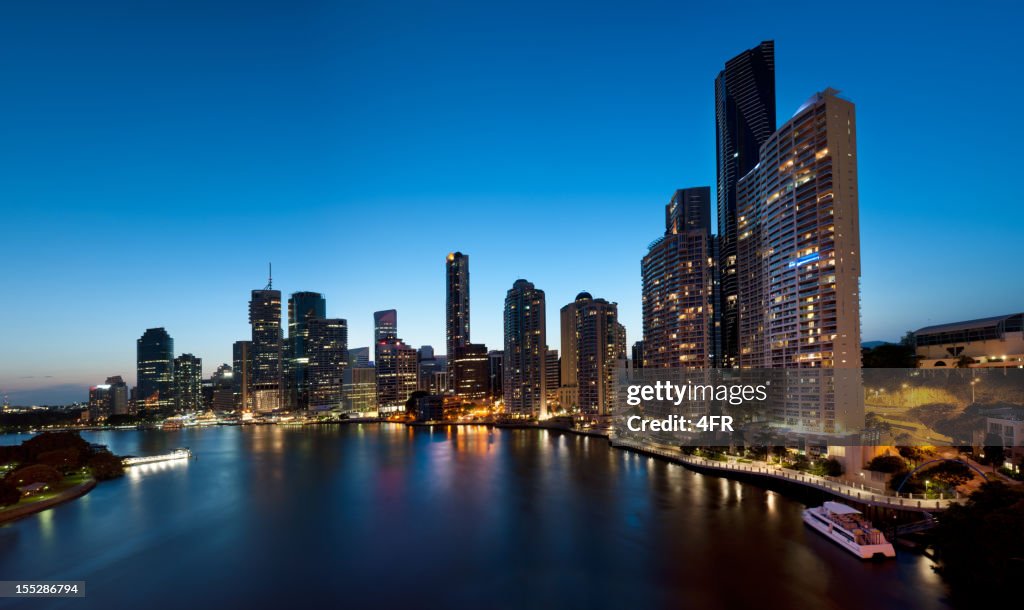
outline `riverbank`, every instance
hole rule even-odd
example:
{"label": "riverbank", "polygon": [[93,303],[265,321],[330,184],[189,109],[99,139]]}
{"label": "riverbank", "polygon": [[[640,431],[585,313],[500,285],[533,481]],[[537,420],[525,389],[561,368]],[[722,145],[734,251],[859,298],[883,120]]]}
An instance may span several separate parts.
{"label": "riverbank", "polygon": [[0,510],[0,524],[7,523],[48,509],[83,496],[94,488],[97,483],[95,478],[89,477],[88,479],[71,487],[64,489],[52,496],[42,499],[27,501],[23,500],[17,504]]}

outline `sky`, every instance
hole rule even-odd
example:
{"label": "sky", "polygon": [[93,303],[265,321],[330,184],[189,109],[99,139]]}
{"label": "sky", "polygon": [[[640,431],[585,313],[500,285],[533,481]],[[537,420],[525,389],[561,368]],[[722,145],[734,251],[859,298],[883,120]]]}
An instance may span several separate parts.
{"label": "sky", "polygon": [[264,287],[272,260],[276,290],[324,292],[329,316],[348,319],[351,348],[371,344],[373,310],[397,308],[400,336],[411,345],[444,346],[444,259],[454,249],[470,255],[472,341],[501,349],[503,296],[517,278],[527,278],[547,293],[548,344],[558,349],[557,310],[583,290],[617,303],[630,343],[641,338],[640,258],[663,231],[664,207],[675,188],[716,184],[713,80],[727,59],[765,39],[776,41],[777,105],[780,125],[814,92],[833,86],[857,106],[862,262],[863,340],[896,340],[909,328],[1024,310],[1024,288],[1012,260],[1019,260],[1024,213],[1016,181],[1022,128],[1014,110],[1024,91],[1017,63],[1023,8],[1012,3],[885,3],[535,2],[216,2],[206,1],[52,2],[41,0],[0,6],[0,279],[0,389],[14,405],[85,400],[88,386],[117,374],[134,383],[135,341],[148,327],[166,327],[178,352],[201,356],[206,374],[231,358],[231,343],[248,337],[248,292]]}

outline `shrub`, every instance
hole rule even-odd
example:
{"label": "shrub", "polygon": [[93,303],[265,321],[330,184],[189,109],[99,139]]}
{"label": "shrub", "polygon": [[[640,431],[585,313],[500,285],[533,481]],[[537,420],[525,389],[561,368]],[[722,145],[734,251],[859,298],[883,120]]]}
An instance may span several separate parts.
{"label": "shrub", "polygon": [[47,483],[55,483],[59,481],[63,478],[60,472],[51,466],[43,464],[34,464],[36,465],[27,466],[13,471],[4,478],[6,482],[18,487],[38,482]]}
{"label": "shrub", "polygon": [[95,454],[88,459],[87,466],[96,480],[107,480],[119,477],[124,474],[124,467],[120,458],[108,452],[101,452]]}

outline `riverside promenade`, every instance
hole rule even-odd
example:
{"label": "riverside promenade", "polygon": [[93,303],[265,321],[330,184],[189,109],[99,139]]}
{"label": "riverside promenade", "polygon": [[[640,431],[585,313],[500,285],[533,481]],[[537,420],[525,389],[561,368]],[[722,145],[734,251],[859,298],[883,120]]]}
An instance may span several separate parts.
{"label": "riverside promenade", "polygon": [[721,471],[724,476],[733,473],[785,481],[817,489],[841,498],[866,505],[910,511],[930,512],[943,510],[961,501],[955,498],[926,498],[921,494],[885,495],[865,487],[852,485],[803,472],[768,465],[764,463],[743,463],[735,461],[719,461],[684,454],[678,449],[651,445],[612,436],[609,441],[613,447],[659,457],[695,469]]}
{"label": "riverside promenade", "polygon": [[48,509],[86,494],[95,487],[97,483],[96,479],[91,478],[72,487],[65,489],[50,497],[35,501],[21,502],[0,511],[0,524],[16,520]]}

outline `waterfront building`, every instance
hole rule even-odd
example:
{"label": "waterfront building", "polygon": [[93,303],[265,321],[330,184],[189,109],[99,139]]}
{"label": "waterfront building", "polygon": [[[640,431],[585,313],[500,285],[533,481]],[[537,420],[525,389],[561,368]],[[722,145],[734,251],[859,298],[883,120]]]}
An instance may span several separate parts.
{"label": "waterfront building", "polygon": [[270,412],[284,407],[283,384],[283,340],[281,324],[281,292],[272,288],[272,281],[267,286],[261,290],[253,290],[249,304],[249,320],[252,332],[250,350],[251,367],[249,385],[253,410],[260,412]]}
{"label": "waterfront building", "polygon": [[383,415],[403,411],[407,400],[417,386],[417,350],[395,337],[377,342],[375,360],[378,409]]}
{"label": "waterfront building", "polygon": [[966,367],[991,368],[1024,368],[1024,312],[972,320],[935,325],[917,330],[914,334],[915,352],[919,368]]}
{"label": "waterfront building", "polygon": [[[761,145],[760,162],[737,182],[737,207],[738,229],[737,258],[739,347],[738,362],[742,368],[831,369],[860,370],[860,320],[859,297],[860,260],[855,107],[830,88],[811,97],[796,113]],[[774,415],[788,429],[840,433],[864,416],[858,374],[800,375],[799,388],[794,386]]]}
{"label": "waterfront building", "polygon": [[489,395],[489,360],[487,348],[484,344],[476,344],[468,343],[455,347],[451,378],[454,384],[454,394],[459,398],[467,401],[478,402],[484,401]]}
{"label": "waterfront building", "polygon": [[376,374],[374,367],[358,366],[347,366],[342,370],[343,388],[343,409],[348,413],[369,414],[378,412],[377,401]]}
{"label": "waterfront building", "polygon": [[625,329],[618,321],[617,304],[599,298],[595,300],[590,293],[580,292],[573,302],[563,307],[561,311],[563,350],[561,371],[563,381],[561,395],[562,399],[576,399],[570,404],[562,402],[561,406],[568,411],[578,410],[586,415],[608,415],[614,403],[614,387],[616,367],[626,359],[626,342]]}
{"label": "waterfront building", "polygon": [[518,279],[507,293],[504,310],[503,399],[507,412],[511,415],[546,418],[548,414],[546,402],[546,384],[547,354],[544,292],[525,279]]}
{"label": "waterfront building", "polygon": [[235,408],[235,376],[233,368],[225,363],[218,366],[215,372],[210,377],[211,394],[209,402],[209,408],[215,411],[221,412],[230,411]]}
{"label": "waterfront building", "polygon": [[503,351],[499,350],[490,350],[488,356],[489,396],[496,402],[502,399],[503,373]]}
{"label": "waterfront building", "polygon": [[343,390],[343,373],[348,364],[348,332],[347,321],[343,319],[309,317],[306,323],[306,343],[308,399],[305,404],[307,409],[333,409],[342,406]]}
{"label": "waterfront building", "polygon": [[[456,355],[456,348],[470,344],[470,295],[469,256],[459,252],[448,253],[446,260],[446,355],[450,360]],[[455,382],[456,390],[459,382]]]}
{"label": "waterfront building", "polygon": [[309,382],[308,384],[310,357],[308,352],[309,320],[321,320],[326,318],[326,300],[320,292],[293,292],[288,301],[288,328],[287,357],[288,369],[287,384],[288,406],[299,409],[306,409],[309,405]]}
{"label": "waterfront building", "polygon": [[130,409],[128,385],[121,376],[111,376],[106,379],[104,385],[109,386],[108,397],[109,414],[120,415],[125,415],[129,414]]}
{"label": "waterfront building", "polygon": [[252,410],[249,390],[251,381],[251,340],[235,341],[232,346],[233,360],[233,383],[234,405],[235,409]]}
{"label": "waterfront building", "polygon": [[719,236],[717,265],[719,293],[716,308],[720,322],[721,352],[717,366],[734,367],[737,362],[739,343],[737,306],[739,297],[736,273],[738,233],[737,199],[736,190],[738,181],[758,164],[761,147],[776,130],[774,41],[765,41],[730,59],[715,80],[715,103],[717,170],[717,215]]}
{"label": "waterfront building", "polygon": [[438,360],[435,356],[433,346],[425,345],[420,348],[417,353],[417,389],[432,392],[436,391],[432,385],[434,377],[434,373],[438,371],[440,367]]}
{"label": "waterfront building", "polygon": [[710,186],[677,190],[667,205],[664,235],[653,242],[642,260],[643,367],[652,368],[676,367],[695,368],[710,368],[719,365],[715,307],[715,264],[713,239],[710,228]]}
{"label": "waterfront building", "polygon": [[112,412],[111,406],[110,391],[111,388],[109,384],[98,384],[90,388],[87,408],[88,420],[94,422],[106,419]]}
{"label": "waterfront building", "polygon": [[173,389],[174,385],[173,367],[174,363],[174,345],[173,340],[163,327],[147,329],[137,341],[137,370],[136,403],[139,410],[150,410],[171,411],[174,407]]}
{"label": "waterfront building", "polygon": [[202,363],[201,359],[191,354],[183,354],[174,359],[174,385],[175,407],[178,412],[194,412],[202,410],[203,405],[202,396]]}

